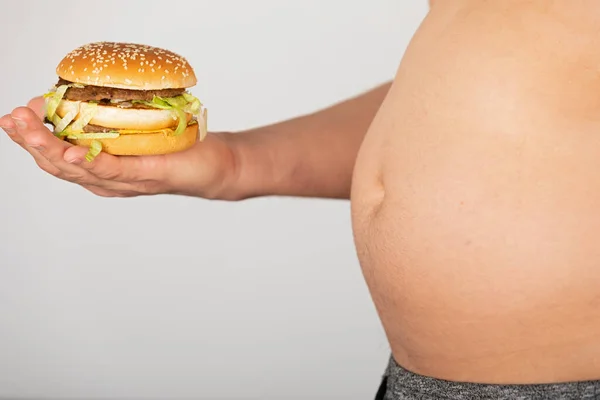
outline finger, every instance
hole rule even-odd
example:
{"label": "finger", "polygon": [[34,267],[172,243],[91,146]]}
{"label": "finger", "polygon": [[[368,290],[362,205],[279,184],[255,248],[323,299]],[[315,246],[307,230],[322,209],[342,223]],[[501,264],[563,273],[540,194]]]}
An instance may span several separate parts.
{"label": "finger", "polygon": [[44,120],[45,108],[45,99],[41,96],[39,96],[32,99],[31,99],[27,105],[27,107],[32,109],[39,119],[43,121]]}
{"label": "finger", "polygon": [[[110,197],[130,197],[135,195],[155,193],[158,189],[156,182],[159,182],[157,177],[162,173],[156,165],[156,161],[152,161],[152,157],[115,156],[101,151],[92,161],[88,161],[84,158],[89,149],[82,146],[73,146],[65,151],[64,157],[67,162],[77,165],[84,169],[97,178],[97,182],[89,186],[93,186],[113,192]],[[89,188],[90,191],[95,192]]]}
{"label": "finger", "polygon": [[31,147],[49,161],[52,165],[60,170],[60,177],[67,180],[79,183],[93,183],[95,178],[85,170],[75,165],[65,162],[63,156],[66,149],[72,145],[54,136],[42,122],[32,109],[27,107],[18,107],[11,113],[11,117],[17,129],[17,133],[22,139],[25,145],[25,149],[34,155],[30,149]]}
{"label": "finger", "polygon": [[17,132],[15,124],[10,115],[4,115],[0,120],[0,124],[12,140],[25,150],[32,156],[39,167],[46,172],[54,176],[59,176],[60,170],[53,165],[35,149],[27,146],[24,140]]}
{"label": "finger", "polygon": [[22,138],[18,134],[16,126],[9,113],[0,118],[0,126],[11,139],[19,144],[22,143]]}
{"label": "finger", "polygon": [[164,163],[164,156],[159,155],[155,156],[115,156],[102,151],[95,159],[90,162],[85,160],[85,155],[89,149],[81,146],[73,146],[65,151],[64,158],[69,162],[75,163],[92,174],[101,179],[126,183],[136,183],[150,181],[160,181],[164,179],[165,172]]}

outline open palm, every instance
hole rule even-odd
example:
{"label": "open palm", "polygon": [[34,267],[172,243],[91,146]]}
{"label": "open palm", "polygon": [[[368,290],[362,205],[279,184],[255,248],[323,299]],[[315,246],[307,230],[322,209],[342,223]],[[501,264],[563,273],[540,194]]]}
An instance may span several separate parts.
{"label": "open palm", "polygon": [[233,154],[227,143],[226,133],[209,133],[203,142],[198,142],[191,148],[185,151],[165,155],[145,156],[115,156],[101,152],[91,163],[85,160],[87,148],[73,145],[56,137],[52,133],[43,123],[44,98],[36,97],[25,106],[15,108],[11,113],[0,118],[0,125],[12,139],[30,154],[41,169],[58,178],[78,184],[97,195],[108,197],[127,197],[166,193],[198,196],[208,198],[215,198],[234,174],[234,164]]}

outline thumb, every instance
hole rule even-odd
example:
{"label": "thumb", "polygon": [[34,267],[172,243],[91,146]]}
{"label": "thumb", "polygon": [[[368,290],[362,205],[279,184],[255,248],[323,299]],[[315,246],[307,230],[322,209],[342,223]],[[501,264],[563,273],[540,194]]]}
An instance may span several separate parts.
{"label": "thumb", "polygon": [[32,99],[28,102],[27,107],[32,109],[39,118],[42,119],[44,118],[44,114],[45,100],[42,96],[39,96]]}

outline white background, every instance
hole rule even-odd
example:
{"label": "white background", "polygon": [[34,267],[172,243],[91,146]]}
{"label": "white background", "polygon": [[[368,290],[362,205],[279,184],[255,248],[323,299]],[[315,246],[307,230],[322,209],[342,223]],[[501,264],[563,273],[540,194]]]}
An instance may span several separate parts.
{"label": "white background", "polygon": [[[0,397],[222,399],[373,399],[390,351],[362,277],[353,246],[348,201],[266,198],[234,203],[165,196],[128,199],[101,199],[77,186],[51,177],[38,169],[29,155],[0,133]],[[3,1],[0,113],[4,114],[47,90],[56,80],[54,69],[64,54],[83,43],[101,40],[131,41],[166,47],[188,57],[200,81],[193,91],[209,109],[210,130],[237,130],[274,122],[318,109],[368,89],[391,78],[414,31],[427,11],[427,1],[379,0],[371,1],[321,0],[63,1]]]}

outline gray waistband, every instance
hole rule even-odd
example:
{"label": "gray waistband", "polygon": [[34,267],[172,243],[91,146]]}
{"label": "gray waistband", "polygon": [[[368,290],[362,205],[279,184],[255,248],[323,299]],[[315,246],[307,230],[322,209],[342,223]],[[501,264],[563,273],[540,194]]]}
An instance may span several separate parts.
{"label": "gray waistband", "polygon": [[410,372],[397,364],[391,356],[386,372],[387,382],[387,390],[383,400],[431,400],[436,399],[457,400],[561,400],[600,399],[600,380],[562,383],[526,385],[501,385],[453,382],[427,377]]}

